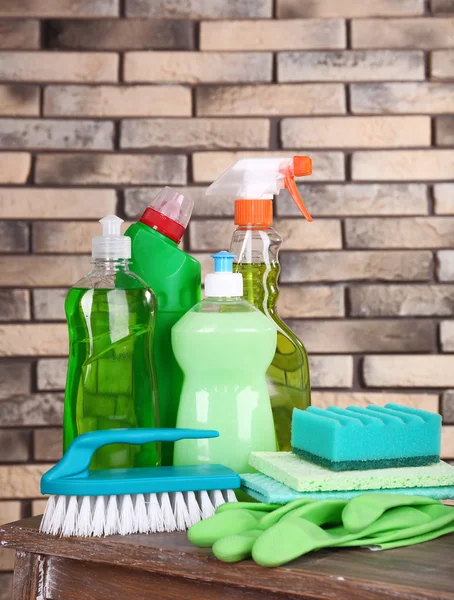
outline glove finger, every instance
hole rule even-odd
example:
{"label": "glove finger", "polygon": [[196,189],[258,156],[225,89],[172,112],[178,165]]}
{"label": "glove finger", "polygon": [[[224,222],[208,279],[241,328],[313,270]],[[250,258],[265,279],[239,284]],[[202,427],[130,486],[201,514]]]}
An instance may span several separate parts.
{"label": "glove finger", "polygon": [[247,509],[253,511],[259,511],[265,513],[273,511],[282,506],[278,504],[255,503],[249,502],[227,502],[217,507],[216,514],[232,510],[243,509]]}
{"label": "glove finger", "polygon": [[392,508],[400,506],[416,506],[432,504],[440,504],[438,500],[414,496],[414,497],[401,494],[385,493],[365,493],[350,500],[344,509],[342,516],[343,523],[347,530],[353,533],[358,532],[372,524],[375,521],[386,511]]}
{"label": "glove finger", "polygon": [[326,500],[320,500],[297,509],[288,514],[294,517],[299,517],[318,525],[329,525],[336,526],[342,524],[342,516],[343,510],[348,502],[347,500],[335,499],[330,499]]}
{"label": "glove finger", "polygon": [[428,507],[422,507],[419,509],[408,507],[402,507],[393,509],[387,512],[369,527],[355,536],[358,540],[356,544],[350,543],[344,545],[363,545],[367,543],[378,544],[382,542],[391,542],[408,538],[427,534],[450,526],[454,524],[454,509],[451,507],[440,505],[441,510],[431,511],[432,515],[429,519],[426,511]]}
{"label": "glove finger", "polygon": [[252,548],[257,538],[264,532],[261,530],[251,530],[240,534],[228,536],[217,541],[213,546],[212,550],[214,555],[220,560],[224,562],[238,562],[246,559],[251,556]]}
{"label": "glove finger", "polygon": [[211,517],[201,521],[192,526],[188,531],[188,539],[194,544],[201,547],[210,547],[217,541],[229,535],[237,534],[252,529],[256,529],[262,514],[258,511],[252,511],[244,509],[237,509],[218,513]]}
{"label": "glove finger", "polygon": [[316,503],[317,501],[313,499],[301,498],[290,502],[284,505],[279,505],[277,509],[270,512],[270,514],[264,516],[261,522],[262,529],[265,529],[278,522],[284,516],[291,513],[299,508],[306,507],[307,505]]}
{"label": "glove finger", "polygon": [[365,547],[366,547],[372,550],[384,550],[417,544],[437,538],[450,533],[454,532],[454,525],[450,525],[434,531],[408,538],[395,541],[378,543],[374,540],[370,540]]}

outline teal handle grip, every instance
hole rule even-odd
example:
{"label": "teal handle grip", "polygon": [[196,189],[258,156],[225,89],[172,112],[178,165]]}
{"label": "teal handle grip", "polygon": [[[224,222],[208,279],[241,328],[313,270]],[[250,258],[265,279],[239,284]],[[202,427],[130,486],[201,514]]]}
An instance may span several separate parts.
{"label": "teal handle grip", "polygon": [[78,476],[82,477],[86,475],[93,455],[98,449],[106,445],[117,443],[132,444],[138,445],[154,442],[173,442],[184,439],[214,438],[219,436],[219,432],[212,430],[184,429],[146,428],[136,428],[134,429],[116,429],[95,431],[84,433],[75,438],[62,459],[45,475],[48,481],[58,478]]}

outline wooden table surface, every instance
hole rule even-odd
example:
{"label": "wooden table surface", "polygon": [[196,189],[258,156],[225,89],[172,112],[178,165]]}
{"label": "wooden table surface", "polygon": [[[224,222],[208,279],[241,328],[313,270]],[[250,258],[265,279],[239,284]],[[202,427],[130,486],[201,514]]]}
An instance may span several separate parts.
{"label": "wooden table surface", "polygon": [[16,566],[13,599],[51,600],[181,600],[270,600],[297,599],[362,600],[396,598],[408,600],[454,600],[454,534],[414,546],[375,553],[366,549],[330,549],[311,553],[283,567],[272,569],[263,568],[250,561],[234,564],[225,564],[215,559],[208,549],[200,549],[190,544],[185,533],[118,536],[106,538],[55,538],[38,532],[39,516],[0,527],[1,546],[16,549]]}

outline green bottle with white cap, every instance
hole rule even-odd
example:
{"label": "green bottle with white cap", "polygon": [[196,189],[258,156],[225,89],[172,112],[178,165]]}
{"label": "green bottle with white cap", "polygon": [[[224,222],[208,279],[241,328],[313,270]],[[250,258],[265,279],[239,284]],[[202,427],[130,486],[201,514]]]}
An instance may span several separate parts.
{"label": "green bottle with white cap", "polygon": [[[159,425],[157,387],[152,353],[156,311],[156,295],[140,278],[129,270],[131,254],[131,240],[120,233],[122,219],[111,214],[101,219],[104,235],[93,237],[92,258],[93,270],[74,285],[66,297],[65,308],[69,332],[69,356],[64,411],[64,452],[76,436],[89,431],[121,428],[154,427]],[[129,468],[139,466],[156,466],[160,464],[160,448],[153,444],[141,446],[121,444],[111,444],[99,449],[93,457],[91,468]]]}

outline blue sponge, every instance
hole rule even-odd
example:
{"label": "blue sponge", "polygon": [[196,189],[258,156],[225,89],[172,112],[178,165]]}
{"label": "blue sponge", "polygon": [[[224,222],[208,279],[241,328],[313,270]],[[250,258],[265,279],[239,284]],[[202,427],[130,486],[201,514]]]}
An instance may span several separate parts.
{"label": "blue sponge", "polygon": [[[347,500],[365,493],[365,490],[298,492],[283,484],[261,473],[241,474],[241,489],[254,498],[262,502],[274,504],[285,504],[294,500],[302,498],[312,498],[317,500],[330,499],[343,499]],[[454,485],[448,486],[419,487],[367,490],[368,493],[397,493],[401,494],[422,496],[437,499],[454,499]]]}
{"label": "blue sponge", "polygon": [[311,407],[305,410],[294,409],[292,425],[292,447],[295,454],[309,461],[335,471],[372,469],[398,467],[422,466],[438,462],[440,458],[441,424],[441,415],[391,403],[385,407],[370,405],[366,408],[352,406],[344,409],[333,406],[326,409]]}

